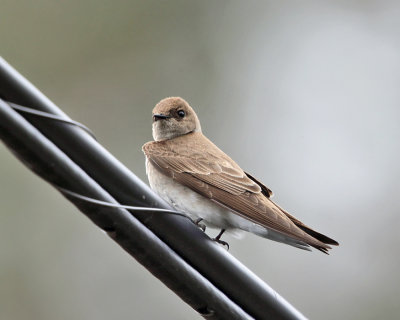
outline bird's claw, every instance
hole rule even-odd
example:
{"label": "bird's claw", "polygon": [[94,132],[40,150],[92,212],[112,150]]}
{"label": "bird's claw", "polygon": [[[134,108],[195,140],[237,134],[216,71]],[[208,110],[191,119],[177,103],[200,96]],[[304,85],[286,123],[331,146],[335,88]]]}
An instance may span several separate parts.
{"label": "bird's claw", "polygon": [[230,248],[228,243],[225,241],[215,238],[212,239],[212,240],[222,245],[227,248],[227,251],[229,251],[229,247]]}
{"label": "bird's claw", "polygon": [[200,222],[204,219],[201,218],[199,218],[193,221],[204,233],[206,230],[206,225]]}

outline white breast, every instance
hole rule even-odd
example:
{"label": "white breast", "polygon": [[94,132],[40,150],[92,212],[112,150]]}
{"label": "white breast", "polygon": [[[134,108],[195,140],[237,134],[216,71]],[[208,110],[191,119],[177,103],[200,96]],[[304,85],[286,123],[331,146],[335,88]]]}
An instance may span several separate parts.
{"label": "white breast", "polygon": [[202,218],[207,226],[214,228],[228,229],[237,228],[247,230],[255,227],[263,228],[233,213],[227,209],[193,191],[187,187],[175,181],[171,178],[161,173],[146,159],[146,170],[151,188],[162,198],[174,207],[178,211],[188,214],[193,219]]}
{"label": "white breast", "polygon": [[178,211],[187,214],[193,219],[202,218],[206,226],[213,228],[226,229],[236,236],[242,236],[241,230],[247,231],[272,240],[285,243],[305,250],[304,243],[297,241],[273,230],[265,228],[246,219],[208,199],[159,172],[146,158],[146,171],[151,188],[163,199],[171,205]]}

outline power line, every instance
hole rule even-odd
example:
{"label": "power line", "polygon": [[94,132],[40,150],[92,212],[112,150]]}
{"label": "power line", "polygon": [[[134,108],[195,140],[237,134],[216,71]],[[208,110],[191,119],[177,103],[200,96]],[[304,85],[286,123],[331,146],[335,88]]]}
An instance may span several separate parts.
{"label": "power line", "polygon": [[[130,213],[126,209],[101,206],[70,195],[63,194],[97,225],[104,230],[129,253],[186,302],[207,319],[306,319],[298,311],[272,289],[237,260],[214,242],[188,219],[178,215],[140,210]],[[89,134],[77,126],[70,125],[71,119],[37,89],[2,59],[0,59],[0,137],[11,150],[33,171],[52,184],[83,196],[109,203],[139,207],[151,207],[172,210],[172,208],[151,191],[148,186],[115,158]],[[19,113],[10,106],[9,102],[66,120],[60,121],[41,117],[25,112]]]}

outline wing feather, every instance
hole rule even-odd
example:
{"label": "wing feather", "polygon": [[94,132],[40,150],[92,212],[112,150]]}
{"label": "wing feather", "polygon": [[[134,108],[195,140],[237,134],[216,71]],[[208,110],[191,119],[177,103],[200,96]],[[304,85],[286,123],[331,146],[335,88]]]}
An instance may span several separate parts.
{"label": "wing feather", "polygon": [[325,251],[331,247],[306,233],[303,228],[308,226],[298,224],[298,220],[288,214],[267,198],[272,194],[271,190],[261,184],[251,176],[247,174],[231,159],[200,133],[191,133],[191,137],[185,136],[185,142],[179,137],[172,140],[146,143],[142,148],[150,162],[163,173],[202,195],[243,217],[263,226],[269,228],[313,246],[322,251]]}

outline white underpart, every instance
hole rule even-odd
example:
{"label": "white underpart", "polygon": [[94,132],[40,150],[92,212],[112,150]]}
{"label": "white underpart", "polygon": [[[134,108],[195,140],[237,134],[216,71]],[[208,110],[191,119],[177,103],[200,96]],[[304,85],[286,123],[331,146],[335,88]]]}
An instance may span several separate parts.
{"label": "white underpart", "polygon": [[306,249],[306,244],[300,241],[290,238],[275,231],[264,227],[248,220],[210,200],[175,181],[171,178],[161,173],[146,159],[146,172],[149,180],[150,186],[160,197],[174,207],[175,210],[187,214],[194,220],[199,218],[203,218],[203,222],[207,227],[225,229],[237,237],[243,236],[243,231],[250,232],[265,238],[276,241],[285,243],[299,248]]}

